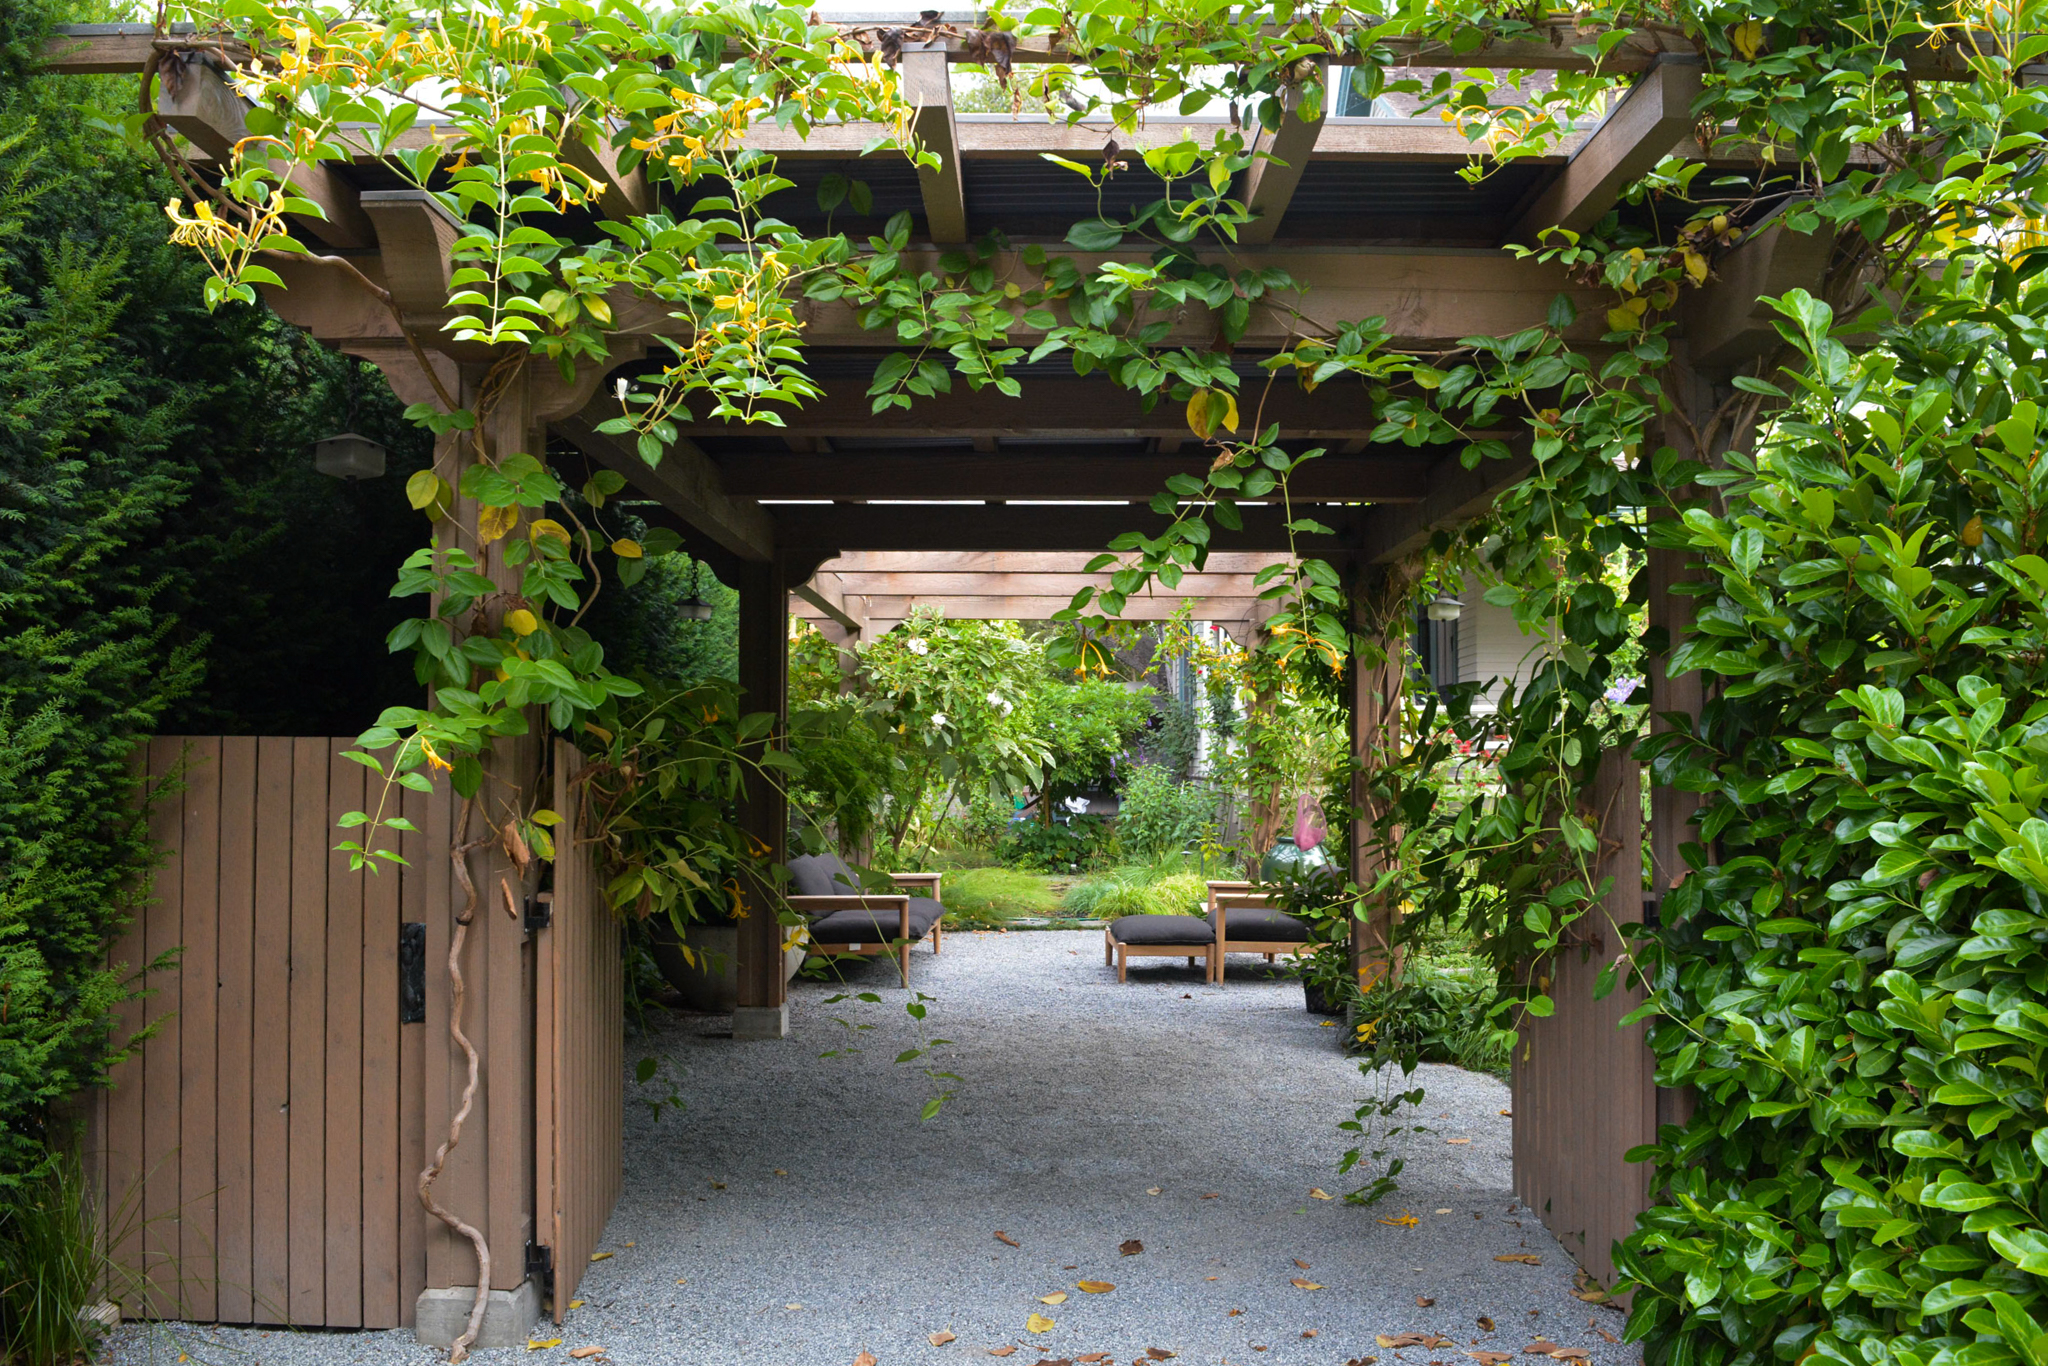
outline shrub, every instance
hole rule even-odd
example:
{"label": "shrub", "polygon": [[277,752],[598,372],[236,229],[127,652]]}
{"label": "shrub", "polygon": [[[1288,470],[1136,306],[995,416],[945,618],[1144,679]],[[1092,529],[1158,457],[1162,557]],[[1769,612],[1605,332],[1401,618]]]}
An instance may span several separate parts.
{"label": "shrub", "polygon": [[1132,767],[1121,794],[1121,807],[1116,826],[1119,845],[1127,855],[1152,860],[1199,843],[1214,819],[1218,797],[1212,789],[1200,784],[1175,782],[1165,765],[1143,764]]}
{"label": "shrub", "polygon": [[1046,825],[1038,821],[1012,823],[999,846],[999,851],[1006,862],[1022,867],[1061,871],[1087,863],[1096,857],[1101,847],[1106,823],[1102,817],[1078,815],[1067,821]]}
{"label": "shrub", "polygon": [[1205,881],[1200,871],[1164,871],[1155,867],[1118,869],[1106,875],[1090,878],[1072,887],[1061,904],[1067,914],[1082,918],[1109,919],[1132,914],[1200,914],[1206,895]]}
{"label": "shrub", "polygon": [[945,873],[940,890],[950,926],[965,928],[1001,925],[1018,916],[1050,916],[1061,906],[1044,876],[1008,868],[981,867]]}
{"label": "shrub", "polygon": [[1452,952],[1440,955],[1414,955],[1407,960],[1399,986],[1378,988],[1359,996],[1354,1015],[1362,1030],[1371,1030],[1369,1042],[1402,1050],[1412,1049],[1419,1061],[1438,1062],[1503,1077],[1507,1076],[1516,1034],[1493,1023],[1488,1013],[1496,998],[1496,973],[1489,963],[1473,954]]}

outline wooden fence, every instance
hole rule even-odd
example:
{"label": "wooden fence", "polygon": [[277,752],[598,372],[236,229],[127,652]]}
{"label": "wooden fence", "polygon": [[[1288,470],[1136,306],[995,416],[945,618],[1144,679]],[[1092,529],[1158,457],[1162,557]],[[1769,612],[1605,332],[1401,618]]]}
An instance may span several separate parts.
{"label": "wooden fence", "polygon": [[[152,994],[123,1006],[122,1027],[155,1029],[89,1107],[88,1174],[101,1193],[127,1314],[207,1321],[377,1328],[410,1325],[423,1288],[474,1285],[473,1255],[421,1209],[414,1187],[429,1150],[444,1137],[465,1077],[449,1053],[447,956],[458,891],[448,857],[460,805],[447,791],[403,794],[402,812],[419,829],[401,838],[408,867],[354,874],[333,847],[340,813],[376,804],[380,780],[340,754],[352,740],[284,737],[160,737],[144,755],[148,783],[167,792],[152,808],[152,837],[169,856],[155,876],[152,899],[107,957],[131,970],[170,954],[174,964],[145,979]],[[564,860],[554,894],[554,925],[533,935],[490,885],[465,948],[466,1027],[482,1055],[482,1092],[437,1195],[486,1230],[494,1251],[494,1289],[514,1289],[526,1281],[526,1243],[561,1228],[585,1260],[617,1196],[622,1096],[622,974],[618,928],[597,896],[587,852]],[[542,1169],[566,1198],[536,1205]],[[537,1007],[537,960],[549,963],[544,1015]]]}

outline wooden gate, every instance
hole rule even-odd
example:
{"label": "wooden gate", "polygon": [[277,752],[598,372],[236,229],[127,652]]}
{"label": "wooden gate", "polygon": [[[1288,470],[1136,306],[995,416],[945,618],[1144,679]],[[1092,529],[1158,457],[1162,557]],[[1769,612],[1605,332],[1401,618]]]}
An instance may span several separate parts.
{"label": "wooden gate", "polygon": [[[155,874],[152,898],[107,955],[131,972],[170,952],[174,965],[145,979],[150,995],[125,1002],[118,1015],[124,1035],[155,1019],[158,1031],[112,1073],[112,1087],[91,1098],[86,1159],[123,1275],[118,1288],[129,1315],[341,1327],[394,1327],[409,1323],[426,1274],[424,1235],[411,1178],[423,1165],[423,1027],[401,1023],[401,922],[447,919],[448,872],[432,862],[367,878],[333,851],[339,814],[365,806],[367,769],[338,757],[353,741],[320,737],[158,737],[142,756],[151,788],[174,785],[151,809],[151,836],[168,857]],[[432,797],[407,793],[406,813],[422,827],[448,825],[446,790]]]}
{"label": "wooden gate", "polygon": [[1642,1023],[1620,1028],[1617,1023],[1643,1000],[1641,991],[1619,986],[1603,1000],[1594,1000],[1595,978],[1623,949],[1615,928],[1643,920],[1640,768],[1623,750],[1605,755],[1595,780],[1591,807],[1599,819],[1600,846],[1595,878],[1614,878],[1603,909],[1581,919],[1569,932],[1571,943],[1532,968],[1556,1009],[1551,1018],[1527,1020],[1521,1031],[1513,1059],[1513,1173],[1516,1192],[1587,1271],[1607,1286],[1616,1278],[1610,1246],[1634,1230],[1637,1215],[1650,1206],[1649,1166],[1624,1162],[1627,1150],[1653,1141],[1658,1121],[1653,1061]]}
{"label": "wooden gate", "polygon": [[624,971],[621,926],[605,901],[589,846],[578,843],[583,788],[574,781],[583,761],[575,747],[557,741],[554,752],[554,808],[564,819],[555,829],[556,855],[550,923],[537,934],[536,1087],[536,1208],[540,1213],[540,1240],[553,1252],[553,1320],[560,1324],[619,1195],[622,1181]]}

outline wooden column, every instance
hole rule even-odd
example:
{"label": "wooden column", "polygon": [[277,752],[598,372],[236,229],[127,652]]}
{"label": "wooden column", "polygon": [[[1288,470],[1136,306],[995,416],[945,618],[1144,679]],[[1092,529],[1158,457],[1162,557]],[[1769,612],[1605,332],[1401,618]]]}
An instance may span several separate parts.
{"label": "wooden column", "polygon": [[[1407,576],[1391,569],[1368,569],[1355,591],[1357,628],[1377,645],[1378,661],[1355,652],[1351,660],[1351,743],[1357,767],[1353,782],[1352,879],[1366,893],[1388,867],[1383,847],[1397,836],[1385,827],[1390,814],[1370,795],[1370,776],[1398,761],[1401,745],[1401,702],[1407,668]],[[1353,921],[1352,938],[1355,967],[1362,988],[1400,974],[1401,954],[1394,941],[1399,909],[1395,896],[1369,896],[1367,917]]]}
{"label": "wooden column", "polygon": [[[773,711],[777,718],[773,734],[766,743],[779,748],[787,744],[788,625],[787,620],[787,573],[780,559],[742,562],[737,570],[739,618],[737,647],[741,705],[748,712]],[[739,924],[737,954],[737,1002],[734,1014],[735,1039],[782,1038],[789,1033],[781,929],[776,912],[779,899],[771,885],[750,877],[743,882],[745,918]],[[757,772],[749,774],[739,822],[758,853],[779,864],[787,859],[788,802],[780,786]]]}

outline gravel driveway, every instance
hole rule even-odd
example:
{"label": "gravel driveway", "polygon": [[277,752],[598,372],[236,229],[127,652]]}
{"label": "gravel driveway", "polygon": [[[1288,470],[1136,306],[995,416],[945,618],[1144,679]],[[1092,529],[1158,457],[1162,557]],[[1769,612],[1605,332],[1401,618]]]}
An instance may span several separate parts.
{"label": "gravel driveway", "polygon": [[[1329,1028],[1303,1010],[1300,987],[1235,959],[1228,984],[1212,989],[1180,960],[1145,960],[1122,986],[1102,963],[1100,932],[955,933],[940,957],[913,952],[913,986],[932,997],[930,1025],[956,1093],[931,1121],[919,1122],[931,1082],[895,1056],[919,1040],[887,961],[850,968],[849,982],[883,1001],[827,1003],[834,986],[794,983],[788,1041],[734,1043],[721,1017],[669,1017],[651,1037],[628,1037],[627,1059],[662,1056],[688,1109],[652,1117],[645,1105],[628,1105],[624,1194],[564,1328],[537,1328],[556,1348],[476,1353],[479,1363],[567,1361],[570,1349],[599,1344],[621,1366],[849,1366],[866,1351],[882,1366],[963,1364],[1009,1346],[1008,1366],[1066,1359],[1129,1363],[1156,1347],[1187,1363],[1292,1363],[1468,1366],[1470,1350],[1523,1354],[1539,1338],[1608,1366],[1640,1361],[1635,1349],[1609,1343],[1623,1316],[1572,1297],[1573,1261],[1510,1192],[1509,1090],[1492,1078],[1434,1065],[1417,1072],[1426,1099],[1402,1113],[1400,1190],[1376,1207],[1347,1206],[1335,1164],[1349,1142],[1336,1126],[1369,1089]],[[117,1361],[259,1362],[301,1366],[437,1361],[405,1333],[260,1333],[251,1330],[127,1328]],[[1377,1338],[1409,1333],[1456,1339],[1435,1346],[1379,1347]],[[1541,1265],[1497,1261],[1500,1255],[1534,1255]]]}

